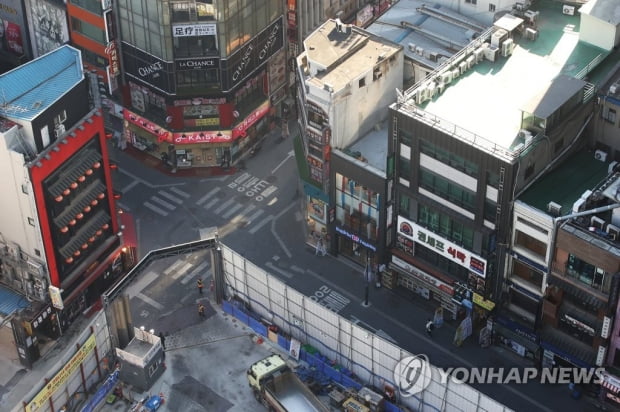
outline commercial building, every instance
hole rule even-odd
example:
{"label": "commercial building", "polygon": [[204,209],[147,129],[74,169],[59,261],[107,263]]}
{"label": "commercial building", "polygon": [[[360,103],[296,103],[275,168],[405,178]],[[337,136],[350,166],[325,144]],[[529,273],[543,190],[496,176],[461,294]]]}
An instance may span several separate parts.
{"label": "commercial building", "polygon": [[[70,23],[69,29],[71,40],[71,45],[81,51],[84,67],[91,83],[91,93],[95,104],[100,104],[100,96],[112,96],[118,89],[121,68],[119,47],[117,39],[117,30],[112,1],[78,0],[66,1],[67,18]],[[120,95],[115,95],[116,99],[120,101]],[[106,106],[109,111],[111,100]]]}
{"label": "commercial building", "polygon": [[268,117],[277,113],[286,95],[286,57],[284,47],[283,5],[277,0],[241,3],[219,0],[211,2],[183,1],[158,2],[148,5],[122,0],[115,3],[118,16],[122,55],[124,81],[122,90],[125,102],[124,117],[124,140],[135,147],[169,163],[174,167],[219,166],[234,163],[262,137],[262,132],[269,126]]}
{"label": "commercial building", "polygon": [[[510,237],[513,198],[571,153],[580,149],[584,129],[592,117],[595,86],[581,79],[609,53],[579,40],[581,33],[565,32],[566,25],[578,26],[579,17],[561,14],[561,5],[550,2],[539,2],[536,9],[522,12],[522,17],[506,14],[470,43],[402,95],[390,108],[390,152],[395,153],[395,216],[398,227],[392,248],[391,268],[410,282],[412,289],[432,292],[428,297],[437,301],[452,317],[473,312],[474,325],[485,318],[501,299],[504,288],[505,256]],[[539,35],[554,41],[542,42],[537,40]]]}
{"label": "commercial building", "polygon": [[[308,166],[309,173],[304,182],[306,210],[319,210],[321,213],[307,213],[307,233],[311,236],[309,241],[313,242],[322,237],[332,251],[338,252],[337,232],[328,232],[327,225],[337,221],[343,227],[349,227],[348,232],[366,238],[368,234],[367,225],[373,224],[370,220],[364,221],[364,228],[356,216],[356,227],[350,232],[354,221],[346,217],[348,213],[352,218],[359,206],[366,214],[366,210],[359,202],[369,194],[360,192],[362,185],[358,184],[357,195],[346,201],[347,208],[335,207],[335,200],[342,199],[330,188],[331,149],[344,149],[371,130],[388,116],[385,107],[395,99],[395,89],[402,87],[403,52],[401,46],[372,35],[360,28],[344,24],[339,19],[327,21],[304,41],[304,52],[297,57],[299,82],[297,92],[300,127],[302,131],[301,150],[297,150],[296,156]],[[333,184],[343,190],[343,179],[334,176]],[[360,177],[345,175],[347,187]],[[379,190],[373,194],[373,209],[378,207],[376,194],[383,192]],[[378,225],[376,212],[371,214]]]}
{"label": "commercial building", "polygon": [[393,5],[383,14],[379,16],[365,29],[373,34],[402,45],[404,49],[404,86],[408,88],[424,78],[441,65],[449,58],[471,42],[471,41],[488,27],[473,19],[468,18],[447,7],[435,4],[429,5],[422,0],[410,0],[406,2],[398,2]]}
{"label": "commercial building", "polygon": [[[503,310],[495,316],[497,334],[504,337],[504,342],[518,353],[542,360],[557,356],[579,366],[603,365],[604,355],[597,360],[599,347],[607,348],[608,332],[602,333],[606,315],[611,320],[616,309],[612,279],[618,269],[618,240],[606,230],[613,231],[612,215],[619,213],[608,210],[615,201],[602,196],[610,179],[616,174],[616,164],[601,159],[597,151],[584,147],[534,184],[515,200],[509,255],[507,259],[506,285]],[[568,186],[558,182],[572,182]],[[601,218],[608,221],[601,225]]]}
{"label": "commercial building", "polygon": [[3,316],[13,315],[11,324],[22,362],[28,365],[39,357],[38,338],[56,339],[81,312],[98,301],[99,297],[133,262],[131,250],[125,248],[115,203],[101,111],[91,109],[88,104],[88,85],[83,73],[80,52],[69,46],[63,46],[0,77],[0,88],[4,90],[0,112],[2,122],[0,160],[4,178],[0,184],[3,194],[1,202],[3,212],[0,222],[1,283],[8,302],[16,293],[24,295],[31,304],[21,313],[6,312]]}

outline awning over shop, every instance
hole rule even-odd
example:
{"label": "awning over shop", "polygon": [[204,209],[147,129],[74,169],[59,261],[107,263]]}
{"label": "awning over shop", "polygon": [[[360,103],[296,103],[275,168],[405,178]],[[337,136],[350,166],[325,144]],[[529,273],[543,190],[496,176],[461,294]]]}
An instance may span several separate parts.
{"label": "awning over shop", "polygon": [[18,310],[28,307],[30,304],[26,298],[26,297],[11,290],[3,286],[0,286],[0,315],[7,316]]}
{"label": "awning over shop", "polygon": [[567,293],[573,296],[580,301],[586,303],[587,305],[597,309],[603,308],[607,306],[607,302],[596,296],[592,294],[586,292],[580,288],[574,285],[570,282],[562,279],[555,275],[553,275],[548,278],[549,280],[549,284],[558,286],[564,290]]}
{"label": "awning over shop", "polygon": [[544,338],[541,338],[540,345],[543,348],[553,353],[560,358],[576,366],[584,368],[590,368],[594,367],[595,361],[595,355],[587,353],[576,353],[578,352],[583,352],[576,349],[578,348],[569,348],[570,343],[566,342],[561,342],[555,341],[552,343],[548,341],[549,337],[545,336]]}
{"label": "awning over shop", "polygon": [[327,203],[329,203],[329,196],[323,192],[323,191],[309,183],[305,182],[303,182],[304,190],[304,192],[308,195],[312,197],[323,201]]}
{"label": "awning over shop", "polygon": [[606,389],[611,392],[616,393],[616,394],[620,392],[620,386],[618,386],[607,379],[603,379],[601,382],[601,385]]}

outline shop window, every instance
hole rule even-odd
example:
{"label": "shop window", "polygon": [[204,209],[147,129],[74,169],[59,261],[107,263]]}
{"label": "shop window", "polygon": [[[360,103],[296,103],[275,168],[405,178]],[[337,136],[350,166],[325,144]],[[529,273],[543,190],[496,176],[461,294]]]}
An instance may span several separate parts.
{"label": "shop window", "polygon": [[523,232],[516,230],[515,245],[525,249],[530,252],[534,254],[542,260],[546,259],[547,246],[545,243],[538,240],[530,236]]}
{"label": "shop window", "polygon": [[569,254],[567,265],[567,272],[568,276],[572,277],[589,286],[605,293],[609,292],[611,280],[611,276],[602,269],[596,267],[572,254]]}
{"label": "shop window", "polygon": [[207,35],[205,36],[196,36],[174,37],[174,51],[175,57],[191,57],[214,56],[218,55],[219,53],[216,42],[216,35]]}
{"label": "shop window", "polygon": [[543,274],[531,268],[525,264],[517,260],[513,260],[513,275],[529,283],[538,288],[542,287]]}

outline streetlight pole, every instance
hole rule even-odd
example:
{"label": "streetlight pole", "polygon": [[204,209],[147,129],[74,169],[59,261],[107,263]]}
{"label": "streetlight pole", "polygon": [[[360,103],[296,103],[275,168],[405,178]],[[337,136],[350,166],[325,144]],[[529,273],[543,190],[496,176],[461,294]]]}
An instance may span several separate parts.
{"label": "streetlight pole", "polygon": [[366,264],[364,273],[365,289],[365,299],[363,304],[364,308],[369,306],[369,285],[371,280],[370,265],[370,259],[368,255],[368,251],[366,251]]}

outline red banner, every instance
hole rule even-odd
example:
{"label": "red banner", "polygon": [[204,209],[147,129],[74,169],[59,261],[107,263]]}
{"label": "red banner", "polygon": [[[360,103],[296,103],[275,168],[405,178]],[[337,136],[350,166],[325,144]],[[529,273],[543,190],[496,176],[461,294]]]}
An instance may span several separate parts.
{"label": "red banner", "polygon": [[270,105],[269,101],[266,101],[251,113],[240,123],[232,130],[232,138],[235,139],[239,137],[244,137],[246,134],[246,130],[254,124],[259,120],[269,111]]}
{"label": "red banner", "polygon": [[172,133],[173,139],[174,144],[188,144],[211,143],[222,143],[229,142],[233,139],[229,131],[222,131],[218,132],[210,131],[205,131],[201,132]]}

